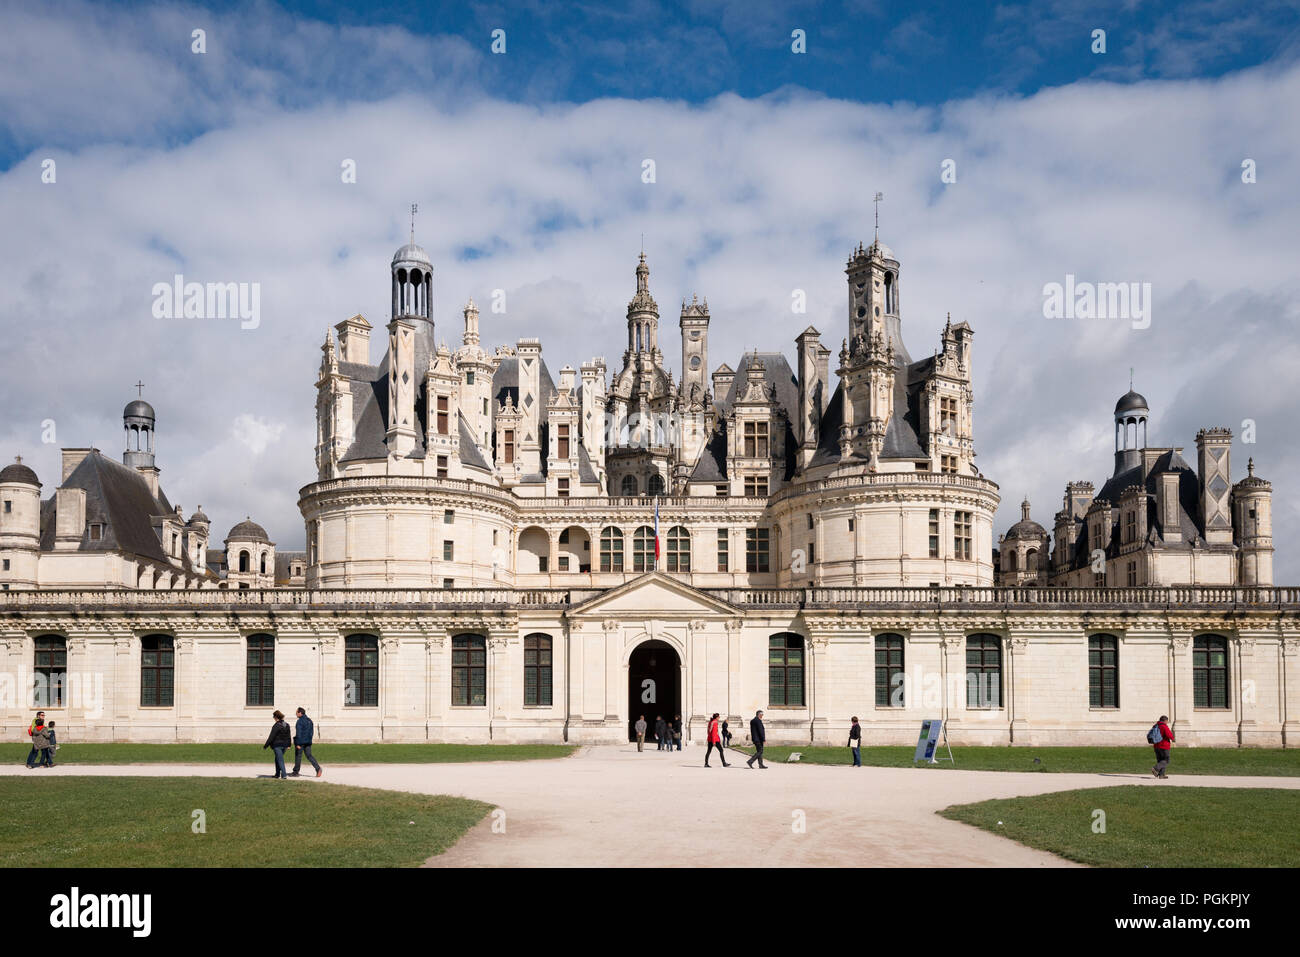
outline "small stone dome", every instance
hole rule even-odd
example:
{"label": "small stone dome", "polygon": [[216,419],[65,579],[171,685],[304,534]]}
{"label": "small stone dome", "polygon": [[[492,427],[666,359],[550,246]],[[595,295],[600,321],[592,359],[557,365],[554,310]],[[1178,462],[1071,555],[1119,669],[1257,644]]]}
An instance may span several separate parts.
{"label": "small stone dome", "polygon": [[188,524],[195,525],[200,523],[205,524],[210,524],[210,518],[202,511],[201,506],[198,506],[190,518]]}
{"label": "small stone dome", "polygon": [[1028,539],[1039,540],[1047,535],[1046,529],[1038,523],[1030,519],[1022,519],[1011,527],[1004,536],[1004,540]]}
{"label": "small stone dome", "polygon": [[0,471],[0,483],[20,483],[40,487],[41,485],[35,472],[29,467],[21,463],[20,458]]}
{"label": "small stone dome", "polygon": [[149,402],[140,399],[136,399],[127,404],[123,412],[123,418],[136,417],[152,419],[156,418],[154,409]]}
{"label": "small stone dome", "polygon": [[400,248],[395,254],[392,261],[393,266],[404,262],[421,264],[432,268],[431,261],[426,251],[420,246],[413,243],[409,243]]}
{"label": "small stone dome", "polygon": [[1145,398],[1140,394],[1131,390],[1120,398],[1117,403],[1114,410],[1116,414],[1134,411],[1149,411],[1149,407]]}
{"label": "small stone dome", "polygon": [[239,523],[231,529],[227,536],[225,541],[250,541],[270,543],[267,532],[259,525],[247,517],[246,520]]}

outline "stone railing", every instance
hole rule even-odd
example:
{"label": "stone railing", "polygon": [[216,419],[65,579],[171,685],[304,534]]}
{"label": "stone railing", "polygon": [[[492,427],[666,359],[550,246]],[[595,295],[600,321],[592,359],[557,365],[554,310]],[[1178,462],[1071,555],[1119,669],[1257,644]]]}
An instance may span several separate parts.
{"label": "stone railing", "polygon": [[980,477],[922,471],[918,472],[889,472],[829,478],[811,482],[786,486],[772,495],[769,501],[774,504],[785,499],[818,492],[881,486],[938,486],[990,493],[996,493],[999,486],[990,480]]}
{"label": "stone railing", "polygon": [[[769,588],[707,588],[700,591],[739,608],[862,608],[876,606],[992,607],[1025,606],[1148,608],[1262,609],[1276,607],[1300,613],[1300,587],[1171,586],[1167,587],[1105,588],[947,587],[863,587]],[[538,607],[566,609],[604,593],[604,588],[528,588],[412,589],[364,588],[282,589],[207,589],[193,590],[69,589],[0,591],[0,614],[33,610],[151,608],[202,609],[349,607],[464,607],[487,608]]]}

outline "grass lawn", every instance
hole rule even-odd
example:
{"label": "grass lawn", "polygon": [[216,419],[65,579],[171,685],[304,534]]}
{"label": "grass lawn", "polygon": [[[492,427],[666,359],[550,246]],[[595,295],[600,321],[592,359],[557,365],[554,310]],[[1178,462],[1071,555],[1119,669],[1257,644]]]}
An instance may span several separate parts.
{"label": "grass lawn", "polygon": [[[993,747],[954,746],[952,750],[956,769],[963,770],[1149,774],[1154,758],[1150,746],[1140,745],[1133,747]],[[1169,770],[1172,775],[1227,775],[1300,776],[1300,749],[1266,749],[1180,748],[1175,745]],[[851,753],[847,747],[782,747],[767,747],[764,760],[783,763],[791,752],[801,752],[801,763],[851,765]],[[863,765],[885,767],[912,767],[915,746],[900,747],[863,747],[861,756]],[[940,749],[945,759],[937,765],[915,765],[929,768],[952,769],[955,765],[946,760],[947,750]]]}
{"label": "grass lawn", "polygon": [[[29,777],[0,777],[0,867],[412,867],[447,849],[492,808],[489,804],[456,797],[421,795],[338,785],[224,778],[38,777],[34,770]],[[193,833],[194,809],[206,812],[206,833]]]}
{"label": "grass lawn", "polygon": [[[566,757],[577,749],[572,745],[479,745],[408,743],[373,744],[323,744],[313,745],[313,754],[321,764],[436,763],[546,759]],[[89,765],[171,763],[218,764],[274,764],[273,754],[258,743],[145,744],[129,743],[62,743],[56,757],[57,763]],[[31,745],[4,745],[0,751],[0,758],[9,763],[25,762]],[[293,753],[291,748],[285,755],[287,762],[292,763]],[[310,772],[310,765],[304,761],[304,766]]]}
{"label": "grass lawn", "polygon": [[[942,816],[976,826],[1080,863],[1108,867],[1300,867],[1300,790],[1144,786],[1130,785],[1053,793],[954,806],[939,812]],[[1104,812],[1105,833],[1093,832],[1096,809]]]}

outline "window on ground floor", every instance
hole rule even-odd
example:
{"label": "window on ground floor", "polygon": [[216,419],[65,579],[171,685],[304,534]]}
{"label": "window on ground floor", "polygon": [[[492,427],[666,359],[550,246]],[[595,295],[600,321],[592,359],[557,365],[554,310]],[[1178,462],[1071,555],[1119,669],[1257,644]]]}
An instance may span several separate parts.
{"label": "window on ground floor", "polygon": [[902,635],[889,633],[880,635],[875,638],[875,703],[877,707],[903,707],[905,703],[903,686],[904,664],[904,640]]}
{"label": "window on ground floor", "polygon": [[803,637],[794,633],[783,633],[770,636],[769,641],[769,704],[773,707],[803,707],[805,703],[804,684],[805,663]]}
{"label": "window on ground floor", "polygon": [[1195,638],[1193,645],[1193,676],[1194,708],[1226,709],[1230,706],[1229,684],[1228,648],[1226,638],[1215,635],[1203,635]]}
{"label": "window on ground floor", "polygon": [[552,638],[545,634],[535,633],[527,636],[524,641],[524,705],[529,706],[550,706],[552,702]]}
{"label": "window on ground floor", "polygon": [[348,636],[345,640],[345,692],[344,705],[350,707],[378,707],[378,682],[379,660],[378,639],[375,635],[356,634]]}
{"label": "window on ground floor", "polygon": [[171,707],[174,702],[174,641],[169,635],[147,635],[141,641],[141,707]]}
{"label": "window on ground floor", "polygon": [[1118,639],[1112,635],[1103,634],[1090,636],[1088,649],[1089,663],[1089,707],[1094,708],[1118,708]]}
{"label": "window on ground floor", "polygon": [[58,635],[44,635],[36,638],[33,672],[36,680],[34,691],[34,702],[37,708],[46,707],[60,708],[65,706],[65,694],[64,689],[67,667],[67,655],[66,638]]}
{"label": "window on ground floor", "polygon": [[246,643],[246,706],[274,706],[274,638],[271,634],[260,633],[248,636]]}
{"label": "window on ground floor", "polygon": [[1001,638],[991,634],[968,635],[966,648],[967,708],[1000,708],[1002,704],[1001,686],[1002,682],[1002,661]]}
{"label": "window on ground floor", "polygon": [[486,638],[477,634],[462,634],[452,637],[452,704],[456,706],[486,706]]}

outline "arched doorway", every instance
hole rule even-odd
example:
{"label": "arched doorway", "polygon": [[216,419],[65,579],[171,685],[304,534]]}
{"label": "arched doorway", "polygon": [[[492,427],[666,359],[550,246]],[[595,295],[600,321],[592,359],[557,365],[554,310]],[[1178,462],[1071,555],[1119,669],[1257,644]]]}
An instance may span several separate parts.
{"label": "arched doorway", "polygon": [[635,723],[640,715],[644,715],[648,726],[646,736],[647,743],[653,741],[656,716],[662,715],[669,723],[681,710],[681,671],[680,660],[674,648],[665,641],[653,639],[644,642],[633,650],[628,664],[628,732],[630,741],[635,741]]}

